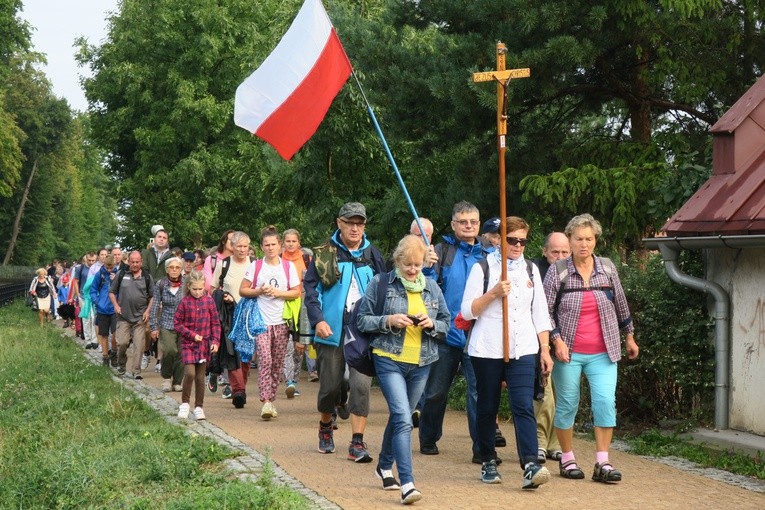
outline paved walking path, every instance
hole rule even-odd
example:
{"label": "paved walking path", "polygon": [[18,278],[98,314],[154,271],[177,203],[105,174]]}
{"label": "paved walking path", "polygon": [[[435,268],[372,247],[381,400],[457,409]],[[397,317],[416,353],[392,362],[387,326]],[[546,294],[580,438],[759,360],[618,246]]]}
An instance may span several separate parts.
{"label": "paved walking path", "polygon": [[[499,469],[504,482],[496,486],[480,483],[480,466],[471,463],[470,441],[464,413],[449,411],[444,424],[444,438],[439,442],[440,456],[424,456],[419,453],[416,432],[413,436],[413,458],[415,478],[424,498],[414,506],[421,509],[540,508],[551,505],[556,508],[683,509],[764,509],[765,505],[765,482],[713,470],[703,470],[679,459],[650,459],[613,450],[610,460],[623,472],[624,478],[620,484],[606,485],[590,481],[594,455],[594,443],[584,439],[575,439],[575,451],[587,476],[586,480],[566,480],[557,475],[558,464],[548,461],[547,465],[553,475],[551,481],[534,492],[520,489],[522,472],[517,462],[512,424],[500,426],[509,444],[497,451],[504,462]],[[302,379],[299,384],[301,396],[287,401],[282,387],[275,403],[279,416],[268,422],[260,420],[256,373],[251,371],[247,406],[235,410],[230,400],[222,400],[220,391],[205,395],[206,422],[178,420],[176,416],[180,393],[163,394],[160,390],[161,380],[152,362],[142,381],[120,379],[171,421],[179,422],[193,432],[211,435],[244,453],[229,465],[243,477],[258,475],[267,454],[277,466],[276,475],[281,481],[306,495],[313,503],[314,508],[385,509],[400,508],[399,491],[383,491],[374,473],[376,463],[356,464],[346,459],[347,446],[351,436],[350,421],[339,421],[339,430],[335,431],[336,453],[325,455],[317,453],[318,415],[315,410],[318,384]],[[376,459],[387,418],[387,407],[378,387],[372,389],[371,413],[365,437],[371,454]],[[100,353],[83,351],[99,364]]]}

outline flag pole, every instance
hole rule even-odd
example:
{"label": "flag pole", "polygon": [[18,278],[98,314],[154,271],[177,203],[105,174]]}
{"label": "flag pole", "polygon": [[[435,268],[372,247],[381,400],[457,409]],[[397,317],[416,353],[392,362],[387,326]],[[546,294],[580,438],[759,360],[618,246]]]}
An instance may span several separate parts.
{"label": "flag pole", "polygon": [[420,230],[421,236],[428,247],[430,244],[418,214],[412,201],[387,142],[374,113],[373,109],[368,101],[357,75],[353,69],[352,74],[361,94],[372,122],[381,140],[386,153],[393,169],[396,177],[409,206],[411,212]]}

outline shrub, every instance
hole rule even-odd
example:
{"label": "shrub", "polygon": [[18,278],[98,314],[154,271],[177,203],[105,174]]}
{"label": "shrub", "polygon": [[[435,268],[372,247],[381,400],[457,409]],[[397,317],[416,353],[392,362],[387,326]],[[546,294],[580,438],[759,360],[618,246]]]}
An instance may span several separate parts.
{"label": "shrub", "polygon": [[[655,422],[674,419],[708,421],[713,411],[714,369],[713,321],[706,311],[706,295],[672,282],[667,275],[659,255],[653,253],[642,263],[633,263],[620,269],[620,275],[629,303],[636,329],[635,337],[640,349],[640,357],[635,363],[622,359],[619,365],[619,382],[617,388],[617,407],[621,418],[627,421],[644,420]],[[704,273],[700,254],[696,252],[683,252],[679,260],[680,269],[689,275],[700,276]]]}

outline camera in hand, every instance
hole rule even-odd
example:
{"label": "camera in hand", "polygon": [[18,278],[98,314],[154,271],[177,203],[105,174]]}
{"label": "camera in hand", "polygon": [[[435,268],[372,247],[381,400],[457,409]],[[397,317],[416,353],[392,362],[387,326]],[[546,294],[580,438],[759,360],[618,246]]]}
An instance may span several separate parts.
{"label": "camera in hand", "polygon": [[413,315],[407,315],[408,318],[412,321],[415,326],[419,325],[419,324],[421,321],[421,319]]}

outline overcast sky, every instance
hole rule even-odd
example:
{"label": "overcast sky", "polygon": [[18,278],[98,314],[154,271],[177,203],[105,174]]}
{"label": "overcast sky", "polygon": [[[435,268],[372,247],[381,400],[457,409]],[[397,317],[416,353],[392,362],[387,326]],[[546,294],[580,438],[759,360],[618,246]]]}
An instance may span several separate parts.
{"label": "overcast sky", "polygon": [[48,64],[42,69],[52,83],[54,95],[67,99],[71,107],[78,110],[86,110],[87,103],[79,83],[79,75],[89,75],[88,69],[77,67],[74,57],[76,50],[73,45],[76,37],[84,35],[90,44],[100,44],[106,35],[107,25],[106,18],[109,12],[116,11],[119,0],[23,0],[24,7],[19,16],[29,22],[33,28],[32,39],[34,50],[46,54]]}

